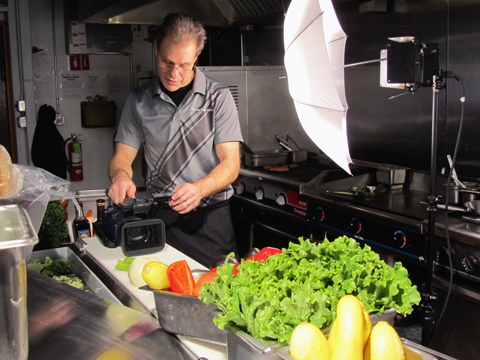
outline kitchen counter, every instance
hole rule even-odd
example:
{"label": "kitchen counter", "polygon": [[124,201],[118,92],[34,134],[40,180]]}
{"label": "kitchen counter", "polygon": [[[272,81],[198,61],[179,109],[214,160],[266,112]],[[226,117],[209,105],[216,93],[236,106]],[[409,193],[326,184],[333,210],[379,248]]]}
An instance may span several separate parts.
{"label": "kitchen counter", "polygon": [[[137,310],[150,313],[156,316],[155,303],[153,293],[150,291],[141,290],[131,284],[127,272],[115,269],[118,260],[125,257],[120,247],[116,248],[110,248],[104,247],[96,237],[84,239],[84,245],[80,249],[80,257],[89,265],[96,265],[102,274],[98,274],[94,269],[94,271],[104,283],[114,284],[114,286],[110,286],[106,284],[114,294],[124,304]],[[226,347],[221,345],[199,340],[178,336],[182,343],[192,351],[198,357],[204,357],[210,360],[227,360]],[[186,260],[191,269],[205,269],[205,267],[167,244],[163,250],[151,254],[167,265],[180,260]]]}
{"label": "kitchen counter", "polygon": [[71,360],[130,359],[154,360],[163,359],[194,360],[198,358],[179,340],[162,329],[154,317],[92,294],[91,282],[87,280],[89,291],[81,290],[28,269],[27,276],[28,290],[27,294],[29,354],[28,360],[46,360],[67,358]]}
{"label": "kitchen counter", "polygon": [[[30,354],[28,360],[54,359],[68,351],[70,359],[86,360],[122,358],[197,360],[201,358],[211,360],[227,360],[227,346],[181,336],[174,336],[161,329],[157,320],[154,296],[152,292],[137,288],[130,283],[127,272],[115,269],[118,260],[125,257],[120,248],[105,248],[97,238],[87,238],[81,243],[66,249],[53,249],[52,251],[66,250],[73,255],[72,249],[86,264],[95,268],[87,278],[87,286],[97,294],[93,287],[100,287],[98,282],[116,284],[108,288],[111,292],[108,300],[100,293],[98,297],[28,270],[28,301]],[[204,269],[203,266],[166,244],[164,250],[151,254],[166,264],[181,260],[186,260],[191,269]],[[415,344],[411,344],[436,356],[438,360],[451,359]],[[131,306],[123,306],[118,299]],[[235,347],[228,350],[235,354]],[[53,331],[48,325],[55,325]]]}

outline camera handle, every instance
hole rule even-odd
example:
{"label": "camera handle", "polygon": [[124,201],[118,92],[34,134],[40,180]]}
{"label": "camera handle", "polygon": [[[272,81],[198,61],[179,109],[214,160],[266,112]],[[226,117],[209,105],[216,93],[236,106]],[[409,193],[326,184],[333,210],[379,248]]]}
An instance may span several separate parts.
{"label": "camera handle", "polygon": [[163,196],[153,195],[153,202],[150,208],[148,216],[150,217],[154,217],[157,213],[160,206],[160,204],[164,203],[169,204],[167,203],[171,200],[171,196]]}

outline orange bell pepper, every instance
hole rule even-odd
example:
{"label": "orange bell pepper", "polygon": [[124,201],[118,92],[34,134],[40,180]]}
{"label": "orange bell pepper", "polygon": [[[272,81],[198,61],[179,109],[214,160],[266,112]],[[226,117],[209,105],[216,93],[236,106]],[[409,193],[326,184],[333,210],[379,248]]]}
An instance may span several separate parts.
{"label": "orange bell pepper", "polygon": [[169,279],[172,292],[180,294],[192,295],[195,283],[192,273],[186,261],[182,260],[173,263],[168,267],[167,272],[168,279]]}

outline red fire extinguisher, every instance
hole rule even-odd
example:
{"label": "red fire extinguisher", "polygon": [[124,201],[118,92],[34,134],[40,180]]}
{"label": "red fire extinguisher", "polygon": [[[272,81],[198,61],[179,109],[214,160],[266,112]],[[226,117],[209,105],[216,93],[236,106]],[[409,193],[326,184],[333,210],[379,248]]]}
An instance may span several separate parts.
{"label": "red fire extinguisher", "polygon": [[72,133],[70,138],[66,140],[66,144],[68,144],[68,148],[69,168],[71,181],[79,181],[83,180],[83,166],[82,151],[82,147],[75,133]]}

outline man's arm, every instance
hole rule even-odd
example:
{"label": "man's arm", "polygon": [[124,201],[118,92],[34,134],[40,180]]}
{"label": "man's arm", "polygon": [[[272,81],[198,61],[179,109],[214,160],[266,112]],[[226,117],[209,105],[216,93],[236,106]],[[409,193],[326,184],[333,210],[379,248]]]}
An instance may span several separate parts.
{"label": "man's arm", "polygon": [[186,213],[197,207],[201,199],[212,195],[231,184],[237,177],[240,169],[240,155],[239,142],[228,142],[215,145],[215,149],[220,162],[212,171],[209,175],[192,183],[185,183],[178,186],[174,189],[174,194],[169,205],[173,207],[180,213]]}
{"label": "man's arm", "polygon": [[128,145],[121,143],[116,143],[115,154],[111,160],[108,167],[108,175],[112,183],[111,187],[109,189],[108,194],[115,204],[123,201],[127,196],[133,198],[135,197],[136,187],[132,180],[133,175],[132,164],[137,154],[138,150]]}

